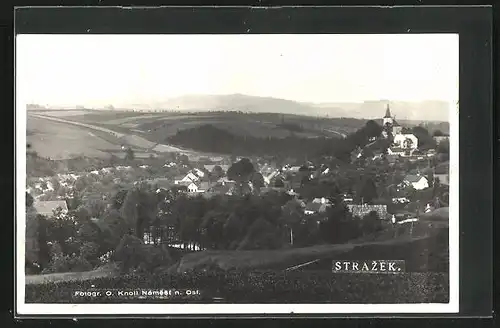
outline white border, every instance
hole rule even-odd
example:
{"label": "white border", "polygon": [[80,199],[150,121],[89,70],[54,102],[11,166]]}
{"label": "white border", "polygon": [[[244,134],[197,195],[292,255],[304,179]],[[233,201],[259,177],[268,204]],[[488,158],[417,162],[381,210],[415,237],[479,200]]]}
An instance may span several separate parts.
{"label": "white border", "polygon": [[[450,101],[450,182],[449,215],[450,285],[450,302],[446,304],[429,303],[425,304],[25,304],[25,273],[24,268],[25,246],[25,194],[26,172],[26,109],[27,100],[22,93],[22,88],[16,78],[15,90],[16,94],[16,123],[15,127],[16,139],[16,225],[15,223],[17,273],[15,281],[17,297],[16,301],[18,315],[41,315],[45,314],[64,315],[139,315],[144,314],[185,315],[208,314],[253,314],[257,315],[270,314],[365,314],[406,313],[410,314],[419,313],[459,313],[459,181],[458,171],[459,157],[459,145],[458,84],[456,98]],[[454,34],[458,41],[458,34]]]}

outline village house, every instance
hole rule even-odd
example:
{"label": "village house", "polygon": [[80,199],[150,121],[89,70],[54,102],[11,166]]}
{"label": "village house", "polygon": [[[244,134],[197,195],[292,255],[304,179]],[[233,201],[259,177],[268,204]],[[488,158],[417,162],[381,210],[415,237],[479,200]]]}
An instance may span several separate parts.
{"label": "village house", "polygon": [[276,171],[273,171],[267,175],[263,177],[264,179],[265,184],[268,185],[272,183],[276,177],[278,177],[280,173],[279,170],[274,170]]}
{"label": "village house", "polygon": [[391,198],[393,204],[406,204],[410,202],[410,201],[407,197],[406,193],[405,193],[402,191],[397,191],[395,195],[393,195],[392,200]]}
{"label": "village house", "polygon": [[187,192],[190,193],[197,193],[198,191],[198,186],[192,181],[178,181],[180,182],[174,184],[181,186],[182,186],[187,188]]}
{"label": "village house", "polygon": [[125,171],[132,170],[132,167],[130,166],[118,166],[115,168],[119,171]]}
{"label": "village house", "polygon": [[68,212],[68,208],[66,202],[67,201],[61,200],[59,201],[38,201],[34,203],[33,202],[33,207],[37,214],[50,217],[53,216],[54,212],[61,210],[63,214],[67,213]]}
{"label": "village house", "polygon": [[222,185],[230,185],[235,184],[235,181],[230,180],[226,177],[222,177],[217,180],[217,184]]}
{"label": "village house", "polygon": [[106,174],[112,173],[113,172],[113,168],[111,167],[106,167],[101,169],[101,173]]}
{"label": "village house", "polygon": [[192,172],[192,173],[198,177],[198,179],[203,178],[205,175],[205,173],[201,170],[197,168],[194,168]]}
{"label": "village house", "polygon": [[402,212],[398,212],[391,215],[391,222],[394,223],[399,223],[401,224],[407,222],[411,222],[408,220],[418,220],[415,218],[415,214],[407,211],[400,211]]}
{"label": "village house", "polygon": [[404,156],[406,155],[406,151],[403,148],[394,146],[395,147],[389,147],[387,150],[387,154],[389,155],[400,156]]}
{"label": "village house", "polygon": [[368,214],[373,211],[375,211],[380,219],[387,219],[388,215],[387,209],[387,205],[375,205],[363,204],[359,205],[353,204],[348,204],[347,206],[349,211],[351,212],[354,217],[357,217],[362,218]]}
{"label": "village house", "polygon": [[211,173],[213,172],[216,165],[214,164],[206,164],[208,165],[204,165],[203,167],[206,172]]}
{"label": "village house", "polygon": [[415,135],[411,134],[396,134],[394,137],[393,143],[398,147],[405,149],[412,149],[414,150],[418,148],[418,139]]}
{"label": "village house", "polygon": [[353,196],[349,194],[346,193],[342,195],[342,198],[343,202],[348,203],[350,203],[354,201]]}
{"label": "village house", "polygon": [[425,189],[429,187],[429,183],[426,177],[416,174],[418,175],[408,175],[404,178],[403,183],[403,184],[407,186],[411,186],[416,190],[421,190]]}
{"label": "village house", "polygon": [[320,198],[314,198],[312,201],[312,203],[329,204],[330,204],[330,200],[326,198],[322,197]]}
{"label": "village house", "polygon": [[170,167],[168,168],[172,167],[175,167],[177,164],[173,162],[170,162],[165,164],[164,163],[163,167]]}
{"label": "village house", "polygon": [[185,177],[179,180],[175,180],[174,183],[177,184],[183,184],[191,182],[196,182],[200,180],[200,177],[194,173],[193,172],[189,172]]}
{"label": "village house", "polygon": [[261,166],[259,170],[262,175],[265,176],[269,175],[276,171],[278,169],[274,166],[269,164],[263,164],[265,165]]}
{"label": "village house", "polygon": [[311,215],[321,213],[325,213],[328,206],[329,208],[330,204],[318,202],[309,202],[304,209],[304,214],[307,215]]}

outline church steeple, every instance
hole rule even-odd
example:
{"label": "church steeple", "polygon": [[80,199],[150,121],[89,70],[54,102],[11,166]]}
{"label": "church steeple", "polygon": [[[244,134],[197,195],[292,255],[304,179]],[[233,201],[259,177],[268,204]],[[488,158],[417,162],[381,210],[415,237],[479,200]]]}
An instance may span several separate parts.
{"label": "church steeple", "polygon": [[388,103],[386,106],[386,112],[384,118],[392,118],[390,111],[390,108]]}
{"label": "church steeple", "polygon": [[388,103],[386,106],[386,112],[384,117],[383,118],[383,126],[386,127],[388,125],[392,126],[394,123],[394,121],[391,115],[389,105]]}

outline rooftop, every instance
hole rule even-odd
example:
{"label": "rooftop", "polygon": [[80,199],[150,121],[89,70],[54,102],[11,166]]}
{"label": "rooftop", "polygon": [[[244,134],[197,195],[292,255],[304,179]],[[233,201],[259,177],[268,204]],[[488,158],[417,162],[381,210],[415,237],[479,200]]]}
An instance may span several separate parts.
{"label": "rooftop", "polygon": [[39,201],[34,203],[33,206],[38,214],[45,215],[53,215],[54,211],[55,211],[59,208],[64,211],[68,211],[66,201],[60,201]]}
{"label": "rooftop", "polygon": [[305,209],[306,211],[319,212],[324,205],[325,204],[311,202],[307,204]]}
{"label": "rooftop", "polygon": [[420,175],[407,175],[404,180],[409,182],[412,183],[420,181],[422,178],[426,178]]}

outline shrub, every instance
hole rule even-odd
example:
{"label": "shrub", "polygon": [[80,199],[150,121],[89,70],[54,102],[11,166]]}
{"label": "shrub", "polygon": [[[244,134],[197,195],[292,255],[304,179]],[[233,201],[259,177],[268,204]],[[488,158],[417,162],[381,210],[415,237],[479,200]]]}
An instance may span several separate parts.
{"label": "shrub", "polygon": [[42,274],[49,273],[75,272],[82,272],[92,270],[93,267],[91,263],[81,256],[80,257],[74,254],[70,255],[55,255],[47,268],[43,270]]}
{"label": "shrub", "polygon": [[166,264],[171,264],[171,258],[168,251],[165,246],[145,245],[141,239],[131,235],[125,235],[116,249],[113,253],[110,259],[120,264],[124,272],[137,270],[151,272],[158,267],[168,265]]}

